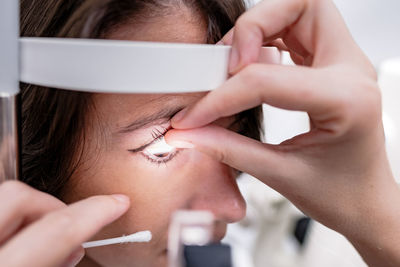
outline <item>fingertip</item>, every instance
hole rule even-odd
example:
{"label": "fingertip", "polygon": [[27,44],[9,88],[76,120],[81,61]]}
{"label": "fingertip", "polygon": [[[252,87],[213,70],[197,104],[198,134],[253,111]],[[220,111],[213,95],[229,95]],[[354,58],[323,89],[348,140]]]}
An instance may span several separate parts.
{"label": "fingertip", "polygon": [[131,203],[130,199],[128,196],[121,194],[114,194],[112,195],[108,195],[107,197],[111,198],[114,204],[108,206],[109,212],[109,213],[106,212],[107,208],[104,207],[106,206],[102,206],[102,209],[103,215],[99,215],[105,219],[103,223],[107,224],[113,222],[127,212],[130,207]]}
{"label": "fingertip", "polygon": [[191,149],[195,148],[195,145],[191,142],[185,138],[185,135],[179,134],[183,132],[179,130],[170,130],[172,131],[168,131],[164,137],[167,144],[176,148],[181,149]]}
{"label": "fingertip", "polygon": [[172,139],[174,138],[168,140],[166,139],[167,144],[173,147],[180,149],[194,149],[195,147],[196,146],[192,143],[191,142],[179,139]]}
{"label": "fingertip", "polygon": [[177,140],[173,140],[175,141],[170,141],[168,144],[176,148],[185,149],[194,149],[195,147],[196,146],[192,143],[185,141]]}
{"label": "fingertip", "polygon": [[215,149],[214,138],[214,134],[217,134],[220,127],[216,126],[209,125],[204,127],[194,129],[184,130],[171,130],[165,135],[165,139],[168,144],[177,148],[184,149],[195,149],[198,151],[206,154],[213,157],[218,151],[216,153]]}
{"label": "fingertip", "polygon": [[229,72],[232,76],[241,70],[248,65],[253,63],[258,62],[260,55],[263,42],[263,33],[257,26],[242,19],[242,21],[236,25],[235,33],[233,39],[231,57],[230,56]]}
{"label": "fingertip", "polygon": [[174,129],[191,129],[205,125],[208,121],[204,121],[204,115],[202,110],[199,110],[198,105],[191,105],[193,106],[189,106],[182,110],[173,117],[170,122],[171,122],[171,127]]}
{"label": "fingertip", "polygon": [[60,266],[67,267],[74,267],[78,265],[82,260],[85,255],[85,251],[83,247],[80,247],[72,253],[68,258],[64,264]]}
{"label": "fingertip", "polygon": [[178,128],[186,116],[186,115],[188,112],[188,106],[177,113],[171,120],[171,126],[174,128]]}
{"label": "fingertip", "polygon": [[221,42],[225,45],[232,45],[233,40],[234,36],[234,28],[232,28],[232,29],[227,32],[229,33],[226,33],[220,41]]}
{"label": "fingertip", "polygon": [[110,196],[112,197],[116,200],[121,204],[125,206],[129,206],[130,202],[130,198],[128,196],[121,194],[115,194]]}
{"label": "fingertip", "polygon": [[83,201],[75,203],[77,206],[75,206],[75,210],[81,210],[77,212],[79,213],[83,210],[91,210],[92,214],[96,214],[99,218],[98,222],[103,222],[104,224],[108,224],[121,216],[129,209],[130,205],[130,199],[128,196],[121,194],[112,194],[110,195],[105,195],[93,196]]}
{"label": "fingertip", "polygon": [[238,50],[236,46],[233,46],[231,52],[229,64],[229,74],[235,74],[238,70],[240,66],[239,67],[240,61],[240,55]]}

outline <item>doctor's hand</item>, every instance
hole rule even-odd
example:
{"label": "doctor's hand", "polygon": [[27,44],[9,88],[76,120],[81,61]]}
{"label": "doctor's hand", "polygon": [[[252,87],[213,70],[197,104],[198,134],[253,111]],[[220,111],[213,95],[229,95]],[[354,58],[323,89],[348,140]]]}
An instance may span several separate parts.
{"label": "doctor's hand", "polygon": [[[239,18],[234,28],[221,40],[224,44],[233,46],[230,62],[230,71],[233,76],[219,88],[211,92],[192,106],[178,113],[172,120],[172,129],[166,136],[167,142],[181,148],[194,148],[208,154],[237,169],[249,173],[285,196],[306,214],[346,236],[358,250],[370,266],[400,266],[400,219],[400,193],[391,173],[386,154],[383,128],[381,118],[381,98],[373,66],[355,43],[333,3],[328,0],[268,0],[260,3]],[[210,124],[219,118],[229,116],[264,103],[288,110],[306,111],[310,117],[311,129],[308,133],[297,136],[278,145],[264,144]],[[256,63],[263,45],[273,45],[290,52],[296,66],[273,65]]]}
{"label": "doctor's hand", "polygon": [[0,265],[10,267],[23,267],[27,266],[34,267],[74,266],[80,261],[84,253],[81,243],[87,240],[104,226],[119,218],[129,208],[129,199],[123,195],[107,196],[98,196],[87,199],[68,206],[59,200],[49,195],[35,190],[20,182],[8,181],[0,185]]}

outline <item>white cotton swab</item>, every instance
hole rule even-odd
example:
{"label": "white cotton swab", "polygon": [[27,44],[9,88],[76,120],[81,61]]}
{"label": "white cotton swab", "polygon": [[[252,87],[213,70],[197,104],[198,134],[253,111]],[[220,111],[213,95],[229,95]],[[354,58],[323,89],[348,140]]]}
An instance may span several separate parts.
{"label": "white cotton swab", "polygon": [[84,248],[90,248],[109,245],[116,244],[130,243],[143,242],[148,242],[152,239],[152,235],[150,231],[141,231],[143,232],[139,232],[126,236],[102,240],[87,242],[82,244],[83,249]]}

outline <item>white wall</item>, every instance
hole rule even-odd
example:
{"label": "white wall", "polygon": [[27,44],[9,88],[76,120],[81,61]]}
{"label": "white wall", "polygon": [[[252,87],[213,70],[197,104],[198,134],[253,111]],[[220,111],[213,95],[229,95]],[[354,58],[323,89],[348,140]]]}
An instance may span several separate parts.
{"label": "white wall", "polygon": [[376,66],[385,59],[400,56],[400,0],[335,0],[336,3],[357,42],[370,58]]}
{"label": "white wall", "polygon": [[[334,0],[351,31],[356,41],[376,66],[385,59],[393,57],[400,57],[400,0]],[[261,0],[252,0],[255,2],[259,2]]]}

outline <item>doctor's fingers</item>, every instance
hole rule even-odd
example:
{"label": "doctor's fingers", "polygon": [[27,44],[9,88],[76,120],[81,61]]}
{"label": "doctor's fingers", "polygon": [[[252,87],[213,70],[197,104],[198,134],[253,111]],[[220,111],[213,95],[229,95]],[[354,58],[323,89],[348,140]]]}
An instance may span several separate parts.
{"label": "doctor's fingers", "polygon": [[308,65],[317,66],[324,66],[333,64],[337,62],[348,62],[363,68],[368,61],[354,42],[344,22],[331,0],[270,0],[261,2],[240,17],[236,23],[234,29],[223,38],[222,42],[226,44],[232,44],[233,47],[230,64],[230,71],[233,75],[250,63],[256,62],[259,56],[261,46],[278,38],[281,38],[286,46],[293,54],[297,54],[308,61]]}
{"label": "doctor's fingers", "polygon": [[27,225],[38,219],[47,213],[59,209],[66,207],[66,204],[55,198],[49,195],[34,189],[23,183],[15,181],[7,181],[0,185],[0,244],[4,243],[22,227]]}
{"label": "doctor's fingers", "polygon": [[129,208],[129,200],[126,196],[120,195],[112,196],[98,196],[89,198],[78,202],[71,205],[66,208],[51,212],[22,230],[3,246],[0,250],[0,262],[6,266],[18,267],[23,266],[42,267],[59,266],[67,261],[71,260],[71,254],[80,249],[81,243],[87,240],[103,227],[120,217]]}
{"label": "doctor's fingers", "polygon": [[264,183],[283,194],[287,195],[293,189],[298,185],[302,183],[302,173],[307,169],[307,165],[296,157],[282,150],[279,146],[269,145],[241,135],[221,127],[213,125],[209,125],[204,127],[190,130],[170,130],[165,136],[167,143],[179,148],[191,148],[193,145],[196,150],[208,155],[215,159],[241,171],[245,172],[259,179]]}
{"label": "doctor's fingers", "polygon": [[[341,66],[322,69],[313,69],[305,67],[256,64],[251,64],[225,83],[219,88],[211,92],[191,106],[183,110],[174,117],[171,122],[172,127],[176,129],[186,129],[204,126],[220,118],[229,116],[265,103],[280,108],[308,112],[314,125],[320,129],[337,135],[342,134],[350,127],[354,127],[353,123],[372,123],[371,119],[365,122],[365,118],[373,118],[370,116],[379,116],[380,108],[379,90],[374,80],[355,70]],[[365,125],[357,125],[357,127],[365,127]]]}

